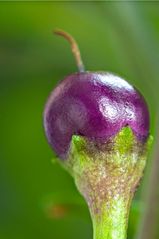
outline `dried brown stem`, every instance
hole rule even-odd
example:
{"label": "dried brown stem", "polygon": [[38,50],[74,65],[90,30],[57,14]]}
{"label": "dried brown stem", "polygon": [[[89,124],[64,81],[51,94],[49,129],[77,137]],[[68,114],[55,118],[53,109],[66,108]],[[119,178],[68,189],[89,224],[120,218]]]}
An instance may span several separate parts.
{"label": "dried brown stem", "polygon": [[74,38],[68,33],[60,29],[56,29],[55,28],[54,33],[63,37],[70,43],[72,51],[76,61],[76,63],[78,67],[79,72],[84,72],[84,66],[81,58],[80,51],[78,47],[78,45]]}

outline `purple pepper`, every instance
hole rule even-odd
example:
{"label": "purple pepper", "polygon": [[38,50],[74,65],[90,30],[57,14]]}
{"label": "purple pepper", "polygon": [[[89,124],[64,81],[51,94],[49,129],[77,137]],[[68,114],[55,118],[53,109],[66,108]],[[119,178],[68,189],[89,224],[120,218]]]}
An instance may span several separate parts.
{"label": "purple pepper", "polygon": [[[44,114],[44,126],[46,135],[49,143],[60,158],[65,159],[67,156],[72,136],[75,135],[80,135],[99,142],[104,143],[119,132],[123,127],[128,126],[131,128],[139,141],[144,141],[147,139],[149,132],[149,114],[147,105],[142,95],[132,86],[122,78],[111,73],[103,72],[84,72],[80,61],[80,65],[79,67],[81,72],[70,75],[63,80],[59,84],[52,92],[46,104]],[[64,35],[63,33],[56,32],[57,34]]]}

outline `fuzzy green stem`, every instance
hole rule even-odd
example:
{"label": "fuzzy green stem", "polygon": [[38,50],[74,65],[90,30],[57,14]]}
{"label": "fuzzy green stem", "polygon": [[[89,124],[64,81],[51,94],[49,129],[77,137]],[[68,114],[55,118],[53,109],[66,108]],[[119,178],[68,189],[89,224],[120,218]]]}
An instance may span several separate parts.
{"label": "fuzzy green stem", "polygon": [[93,235],[94,233],[93,239],[126,239],[127,232],[128,218],[131,199],[132,198],[126,199],[125,199],[121,197],[116,197],[109,202],[105,203],[101,209],[99,214],[95,214],[91,215],[93,223]]}
{"label": "fuzzy green stem", "polygon": [[145,143],[139,142],[129,127],[124,127],[117,135],[104,145],[89,140],[81,136],[73,136],[72,139],[69,157],[64,163],[67,170],[71,173],[75,180],[76,185],[79,191],[84,197],[89,207],[92,219],[94,232],[94,239],[126,239],[130,205],[135,191],[142,177],[146,162],[147,154],[152,141],[152,136]]}

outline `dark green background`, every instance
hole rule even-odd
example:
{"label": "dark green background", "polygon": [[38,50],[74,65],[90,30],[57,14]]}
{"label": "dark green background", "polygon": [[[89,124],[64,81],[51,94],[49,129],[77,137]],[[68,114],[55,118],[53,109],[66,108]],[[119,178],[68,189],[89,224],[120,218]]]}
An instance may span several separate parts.
{"label": "dark green background", "polygon": [[[87,207],[84,201],[75,188],[72,178],[56,163],[52,163],[54,155],[47,143],[44,135],[42,117],[44,107],[48,94],[57,83],[67,75],[77,70],[69,45],[64,39],[52,35],[52,30],[56,27],[62,28],[74,35],[79,44],[86,69],[95,71],[102,70],[114,72],[124,77],[139,89],[145,97],[149,105],[151,117],[151,133],[155,133],[156,117],[158,113],[159,61],[159,3],[140,2],[19,2],[0,2],[0,9],[0,137],[0,239],[75,239],[92,239],[92,227]],[[139,217],[143,213],[142,208],[141,187],[132,208],[129,229],[129,239],[134,238]],[[145,187],[151,165],[147,168],[147,175],[144,179],[143,188]]]}

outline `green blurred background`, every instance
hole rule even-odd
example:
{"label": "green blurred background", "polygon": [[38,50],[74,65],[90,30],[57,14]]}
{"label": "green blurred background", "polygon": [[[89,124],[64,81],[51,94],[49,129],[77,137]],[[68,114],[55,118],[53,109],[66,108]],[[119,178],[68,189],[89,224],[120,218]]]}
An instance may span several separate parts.
{"label": "green blurred background", "polygon": [[[75,239],[92,239],[92,226],[87,207],[83,199],[76,190],[72,179],[54,160],[55,156],[46,141],[42,124],[42,116],[45,103],[49,93],[56,84],[67,75],[77,70],[69,45],[64,39],[54,36],[51,31],[57,27],[64,29],[73,35],[79,44],[86,69],[95,71],[102,70],[114,72],[124,77],[141,91],[147,100],[149,105],[151,116],[151,133],[155,134],[159,102],[158,92],[159,82],[158,78],[159,72],[159,3],[154,2],[24,2],[0,2],[0,9],[0,136],[0,239]],[[144,203],[142,195],[148,179],[152,160],[151,156],[144,180],[135,198],[131,211],[128,236],[129,239],[135,238],[136,233],[140,219],[144,212]],[[159,239],[159,234],[157,230],[155,239]]]}

